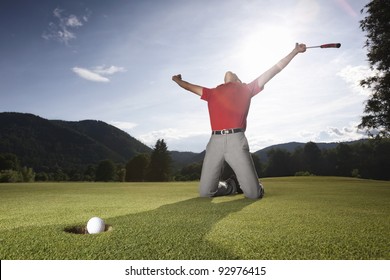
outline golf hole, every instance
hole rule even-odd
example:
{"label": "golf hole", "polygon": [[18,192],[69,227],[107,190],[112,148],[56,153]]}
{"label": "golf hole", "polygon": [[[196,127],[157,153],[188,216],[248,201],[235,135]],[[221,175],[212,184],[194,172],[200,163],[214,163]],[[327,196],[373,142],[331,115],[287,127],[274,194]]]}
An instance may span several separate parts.
{"label": "golf hole", "polygon": [[[64,230],[65,232],[75,234],[89,234],[86,226],[69,226],[71,227],[66,227]],[[110,225],[105,225],[105,226],[104,232],[101,233],[107,232],[112,230],[112,226]]]}

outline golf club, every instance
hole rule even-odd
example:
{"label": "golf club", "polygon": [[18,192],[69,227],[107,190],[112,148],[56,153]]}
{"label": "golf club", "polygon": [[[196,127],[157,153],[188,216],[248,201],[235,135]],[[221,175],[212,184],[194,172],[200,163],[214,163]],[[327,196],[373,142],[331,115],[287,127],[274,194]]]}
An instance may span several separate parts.
{"label": "golf club", "polygon": [[313,48],[340,48],[341,44],[339,43],[331,43],[327,44],[324,44],[316,46],[312,46],[306,47],[306,49]]}

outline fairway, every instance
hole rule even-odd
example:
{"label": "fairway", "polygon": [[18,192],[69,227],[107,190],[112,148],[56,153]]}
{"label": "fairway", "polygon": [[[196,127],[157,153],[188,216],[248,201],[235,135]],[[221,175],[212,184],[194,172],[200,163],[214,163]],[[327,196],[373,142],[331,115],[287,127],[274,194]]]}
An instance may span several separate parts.
{"label": "fairway", "polygon": [[[119,259],[159,259],[163,260],[192,259],[264,259],[268,260],[371,259],[390,259],[390,182],[331,177],[288,177],[284,178],[269,178],[262,180],[265,187],[265,197],[261,200],[249,200],[240,195],[210,199],[198,197],[198,182],[135,183],[40,183],[0,184],[0,259],[73,259],[77,260],[92,259],[114,260]],[[64,230],[71,227],[83,227],[92,216],[102,217],[112,230],[94,235],[69,233]]]}

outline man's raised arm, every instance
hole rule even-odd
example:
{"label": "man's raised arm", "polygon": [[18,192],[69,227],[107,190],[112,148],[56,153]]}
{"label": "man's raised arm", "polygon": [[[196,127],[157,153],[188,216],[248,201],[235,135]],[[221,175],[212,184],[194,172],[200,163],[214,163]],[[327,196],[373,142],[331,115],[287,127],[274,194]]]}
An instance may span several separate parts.
{"label": "man's raised arm", "polygon": [[257,81],[260,88],[263,88],[265,84],[269,81],[277,74],[283,70],[298,53],[302,53],[306,51],[306,45],[304,44],[300,44],[296,43],[295,48],[285,57],[272,67],[257,78]]}
{"label": "man's raised arm", "polygon": [[184,89],[194,93],[202,97],[203,87],[196,85],[190,83],[183,80],[182,79],[181,75],[180,74],[178,75],[174,75],[172,78],[172,80],[178,84],[178,85]]}

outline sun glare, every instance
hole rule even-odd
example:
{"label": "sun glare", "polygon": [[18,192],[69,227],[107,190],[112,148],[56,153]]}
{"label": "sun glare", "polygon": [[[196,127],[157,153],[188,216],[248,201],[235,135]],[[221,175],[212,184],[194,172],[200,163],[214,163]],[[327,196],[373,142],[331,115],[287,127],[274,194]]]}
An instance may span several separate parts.
{"label": "sun glare", "polygon": [[259,72],[266,70],[277,62],[294,47],[295,41],[292,30],[282,27],[269,26],[264,28],[259,27],[254,29],[255,31],[246,36],[237,47],[235,51],[235,55],[237,66],[237,73],[244,78],[250,78],[262,73]]}

